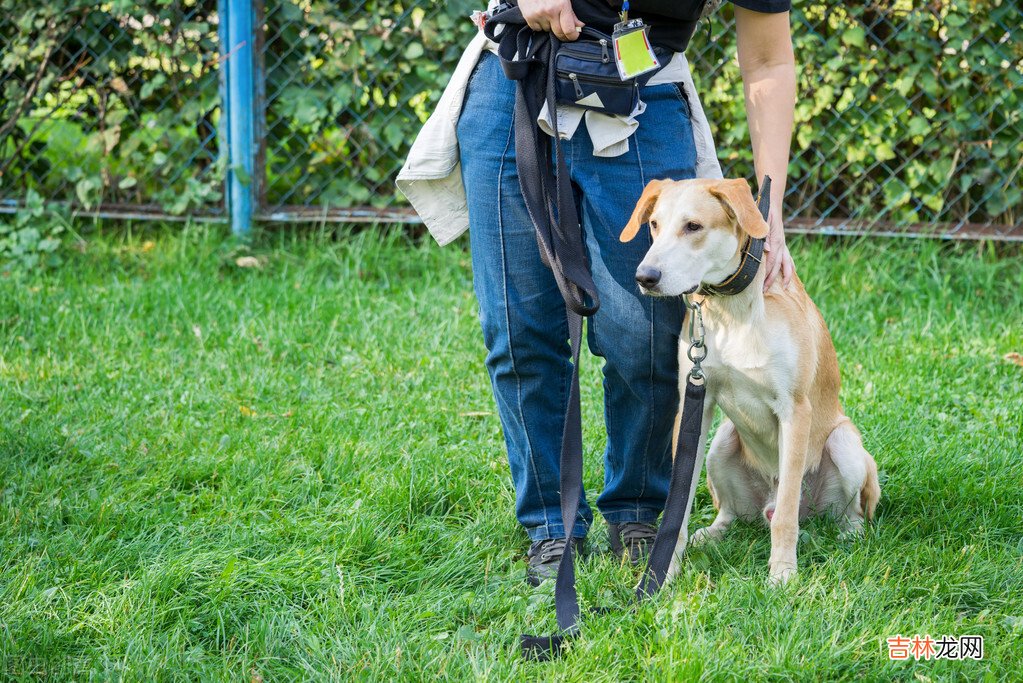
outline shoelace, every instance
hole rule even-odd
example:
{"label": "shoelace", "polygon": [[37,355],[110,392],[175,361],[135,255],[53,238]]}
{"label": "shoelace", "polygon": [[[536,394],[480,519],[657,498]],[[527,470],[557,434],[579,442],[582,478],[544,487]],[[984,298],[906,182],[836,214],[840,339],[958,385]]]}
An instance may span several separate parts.
{"label": "shoelace", "polygon": [[638,543],[652,543],[656,535],[656,529],[650,525],[636,522],[623,523],[619,528],[623,545],[632,546]]}
{"label": "shoelace", "polygon": [[537,544],[537,552],[533,555],[539,557],[542,563],[546,563],[554,559],[559,559],[563,556],[566,544],[565,538],[559,539],[549,539],[542,541]]}

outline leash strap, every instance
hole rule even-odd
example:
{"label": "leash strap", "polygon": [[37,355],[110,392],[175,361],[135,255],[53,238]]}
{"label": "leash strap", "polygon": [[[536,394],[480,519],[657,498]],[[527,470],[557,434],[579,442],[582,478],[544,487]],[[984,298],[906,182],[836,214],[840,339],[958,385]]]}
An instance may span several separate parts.
{"label": "leash strap", "polygon": [[[544,262],[552,271],[560,291],[570,311],[581,316],[593,315],[599,307],[599,297],[589,269],[573,193],[557,126],[554,57],[560,42],[549,32],[535,32],[526,25],[519,8],[514,7],[492,17],[483,29],[487,37],[498,43],[498,54],[506,76],[517,83],[514,117],[516,164],[525,205],[536,231],[537,242]],[[536,121],[545,102],[552,113],[555,152],[553,164],[546,136],[537,126]]]}
{"label": "leash strap", "polygon": [[580,403],[579,363],[582,340],[582,317],[569,310],[567,313],[573,369],[568,407],[565,417],[560,464],[561,510],[566,542],[555,585],[555,603],[558,626],[563,633],[574,634],[577,629],[579,611],[574,572],[574,544],[571,539],[582,494],[582,437]]}
{"label": "leash strap", "polygon": [[660,526],[656,535],[653,548],[648,556],[647,567],[637,589],[637,599],[641,600],[654,594],[664,583],[688,508],[693,481],[696,476],[697,454],[700,443],[703,413],[706,390],[705,383],[697,384],[690,378],[687,382],[682,412],[679,436],[673,462],[668,495]]}
{"label": "leash strap", "polygon": [[517,82],[514,119],[516,162],[524,202],[536,231],[537,241],[543,261],[552,271],[565,303],[572,363],[571,389],[563,427],[560,466],[561,511],[566,543],[555,584],[555,607],[559,633],[547,636],[521,635],[520,646],[525,657],[543,661],[559,655],[565,639],[578,633],[579,607],[575,583],[573,531],[582,494],[582,436],[579,379],[579,364],[582,341],[582,317],[594,314],[599,307],[599,296],[590,273],[574,198],[554,115],[554,158],[553,163],[545,137],[535,123],[545,101],[550,112],[556,112],[554,56],[559,43],[550,33],[533,31],[527,27],[517,7],[490,18],[485,28],[488,37],[498,41],[500,58],[507,77]]}
{"label": "leash strap", "polygon": [[[570,311],[584,317],[594,314],[599,308],[599,296],[591,275],[581,232],[575,199],[558,129],[555,58],[562,43],[550,32],[535,32],[526,24],[519,7],[512,6],[492,16],[484,25],[484,34],[498,45],[498,55],[506,77],[517,83],[514,119],[516,165],[525,206],[535,228],[537,240],[543,262],[552,270],[559,289]],[[551,115],[553,137],[542,133],[536,122],[545,103]],[[635,80],[642,85],[653,76],[653,71]],[[553,161],[548,147],[550,136],[554,142]]]}
{"label": "leash strap", "polygon": [[582,494],[582,444],[579,379],[578,367],[582,338],[582,317],[569,310],[567,314],[573,365],[569,401],[564,423],[560,467],[561,510],[566,542],[555,583],[555,608],[559,633],[546,636],[523,634],[520,638],[521,651],[525,658],[540,661],[546,661],[560,655],[563,644],[568,638],[577,634],[580,611],[575,583],[574,560],[574,544],[571,539]]}

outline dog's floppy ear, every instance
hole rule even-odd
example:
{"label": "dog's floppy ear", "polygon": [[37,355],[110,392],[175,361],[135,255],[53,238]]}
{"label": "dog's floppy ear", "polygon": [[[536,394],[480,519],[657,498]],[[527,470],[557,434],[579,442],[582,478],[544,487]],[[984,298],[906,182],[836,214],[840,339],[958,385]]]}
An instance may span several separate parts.
{"label": "dog's floppy ear", "polygon": [[641,225],[647,221],[662,190],[667,181],[661,180],[652,180],[645,187],[638,201],[630,219],[620,236],[620,242],[630,242],[636,235]]}
{"label": "dog's floppy ear", "polygon": [[769,229],[767,224],[757,207],[746,179],[723,180],[711,186],[708,191],[721,202],[730,218],[735,221],[742,230],[754,238],[763,238],[767,236]]}

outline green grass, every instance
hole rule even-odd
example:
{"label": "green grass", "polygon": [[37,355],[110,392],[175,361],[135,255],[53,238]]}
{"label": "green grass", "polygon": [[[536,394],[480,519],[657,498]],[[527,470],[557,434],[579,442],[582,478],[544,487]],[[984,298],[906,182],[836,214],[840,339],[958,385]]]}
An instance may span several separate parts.
{"label": "green grass", "polygon": [[[554,627],[551,589],[529,590],[522,580],[526,539],[514,520],[510,478],[484,366],[467,254],[371,230],[334,238],[289,232],[260,238],[252,249],[264,267],[241,269],[233,261],[241,252],[211,229],[135,235],[106,231],[57,271],[0,278],[0,678],[180,680],[396,679],[683,680],[874,680],[1019,679],[1023,659],[1023,370],[1002,357],[1023,350],[1023,272],[1019,251],[921,241],[791,239],[800,273],[831,327],[844,373],[843,401],[880,466],[883,492],[879,518],[860,542],[840,541],[835,524],[817,519],[806,525],[800,545],[799,583],[776,591],[767,588],[768,531],[739,524],[721,545],[691,554],[677,583],[637,611],[630,610],[635,571],[595,554],[579,569],[582,600],[614,610],[590,618],[563,660],[547,664],[521,662],[516,647],[520,632],[547,632]],[[889,662],[885,637],[918,634],[984,635],[984,661]],[[584,359],[587,486],[599,491],[603,447],[597,361]],[[714,511],[701,486],[693,524],[708,523]],[[602,550],[604,527],[598,521],[589,545]]]}

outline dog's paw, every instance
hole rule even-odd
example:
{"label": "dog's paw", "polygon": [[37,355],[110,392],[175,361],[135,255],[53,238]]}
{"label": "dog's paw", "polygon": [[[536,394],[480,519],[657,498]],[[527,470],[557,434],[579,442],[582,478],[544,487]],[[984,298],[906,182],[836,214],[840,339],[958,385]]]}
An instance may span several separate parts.
{"label": "dog's paw", "polygon": [[769,580],[769,584],[773,587],[786,585],[796,578],[797,574],[797,568],[795,564],[785,563],[775,563],[770,566]]}
{"label": "dog's paw", "polygon": [[839,540],[844,541],[852,541],[857,540],[864,535],[864,525],[862,520],[853,520],[847,519],[842,526],[843,527],[838,536]]}
{"label": "dog's paw", "polygon": [[683,553],[677,549],[673,555],[668,568],[662,587],[670,584],[681,571],[681,563],[683,559]]}
{"label": "dog's paw", "polygon": [[693,547],[697,547],[706,543],[716,542],[721,539],[723,535],[721,531],[713,528],[714,527],[704,527],[694,532],[688,544]]}

